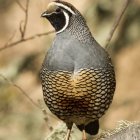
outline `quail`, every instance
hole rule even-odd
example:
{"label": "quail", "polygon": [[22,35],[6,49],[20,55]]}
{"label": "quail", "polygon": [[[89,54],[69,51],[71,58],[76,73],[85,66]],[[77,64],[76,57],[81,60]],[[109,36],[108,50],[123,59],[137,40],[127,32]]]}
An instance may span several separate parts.
{"label": "quail", "polygon": [[99,129],[99,120],[109,107],[112,101],[115,89],[116,84],[114,68],[112,64],[111,60],[106,50],[99,45],[92,35],[88,27],[84,18],[78,10],[71,4],[67,2],[63,1],[54,1],[49,3],[47,10],[43,12],[41,16],[49,20],[56,32],[55,38],[44,59],[40,73],[41,80],[44,100],[46,104],[52,113],[65,122],[68,130],[66,136],[65,140],[69,140],[70,134],[73,124],[75,124],[82,132],[82,139],[86,140],[86,133],[93,135],[97,134]]}

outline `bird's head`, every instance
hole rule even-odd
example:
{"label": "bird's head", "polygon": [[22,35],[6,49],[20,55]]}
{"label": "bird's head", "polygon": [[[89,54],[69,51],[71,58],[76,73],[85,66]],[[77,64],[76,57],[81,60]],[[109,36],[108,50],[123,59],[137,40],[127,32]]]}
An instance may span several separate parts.
{"label": "bird's head", "polygon": [[60,33],[64,31],[69,25],[70,19],[75,16],[76,16],[76,15],[78,12],[74,6],[69,3],[62,1],[54,1],[50,3],[49,4],[46,11],[42,13],[42,15],[41,16],[48,19],[54,28],[55,28],[56,32],[56,33]]}

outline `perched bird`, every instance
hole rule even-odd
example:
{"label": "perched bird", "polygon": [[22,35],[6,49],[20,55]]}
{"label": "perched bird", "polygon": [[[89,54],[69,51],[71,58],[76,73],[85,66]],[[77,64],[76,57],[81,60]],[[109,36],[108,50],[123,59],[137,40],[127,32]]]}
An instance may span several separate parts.
{"label": "perched bird", "polygon": [[49,21],[55,29],[56,35],[52,45],[46,55],[40,73],[41,77],[44,100],[51,112],[66,123],[68,129],[67,134],[65,139],[69,140],[71,129],[74,122],[83,133],[83,140],[86,140],[86,133],[93,135],[97,134],[99,129],[99,119],[105,112],[109,107],[112,101],[115,89],[115,75],[113,66],[110,58],[108,54],[96,41],[92,35],[87,25],[85,20],[78,10],[74,6],[69,3],[62,1],[54,1],[49,3],[47,9],[41,16],[49,20]]}

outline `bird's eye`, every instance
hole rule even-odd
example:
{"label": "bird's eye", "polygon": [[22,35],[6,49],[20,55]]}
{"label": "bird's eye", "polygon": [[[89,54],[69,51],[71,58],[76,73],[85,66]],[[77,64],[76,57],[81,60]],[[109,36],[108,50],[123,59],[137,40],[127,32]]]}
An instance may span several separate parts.
{"label": "bird's eye", "polygon": [[58,8],[57,7],[56,12],[61,12],[61,10],[62,9]]}

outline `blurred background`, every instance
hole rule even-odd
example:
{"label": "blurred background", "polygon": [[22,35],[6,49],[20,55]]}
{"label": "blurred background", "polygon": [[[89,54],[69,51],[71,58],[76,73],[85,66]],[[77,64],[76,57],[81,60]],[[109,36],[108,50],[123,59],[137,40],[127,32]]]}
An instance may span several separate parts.
{"label": "blurred background", "polygon": [[[50,34],[49,36],[37,37],[33,39],[8,48],[0,51],[0,140],[32,140],[30,139],[39,140],[44,139],[61,121],[51,114],[43,102],[42,91],[39,76],[39,72],[44,56],[53,40],[54,34]],[[134,0],[130,4],[122,20],[109,45],[110,49],[109,51],[113,60],[115,67],[117,82],[117,86],[113,102],[110,108],[100,121],[102,129],[114,129],[118,120],[140,121],[140,0]],[[79,2],[79,0],[65,0],[76,6],[79,11],[83,14],[92,33],[97,41],[103,46],[104,46],[117,14],[119,13],[124,2],[121,0],[114,1],[110,0],[83,0]],[[19,29],[21,21],[24,21],[25,14],[15,0],[0,0],[0,48],[9,41],[13,42],[19,40],[21,36]],[[53,28],[47,20],[40,18],[41,13],[46,9],[49,0],[30,0],[29,5],[27,29],[26,31],[25,38],[28,37],[36,35],[34,34],[42,33],[53,30]],[[47,112],[46,116],[42,113],[41,109],[37,108],[22,92],[17,88],[6,81],[1,75],[6,77],[11,80],[23,89],[34,102],[41,106],[38,101],[40,101],[43,107]],[[26,0],[21,0],[19,1],[25,8]],[[12,40],[9,39],[12,37]]]}

